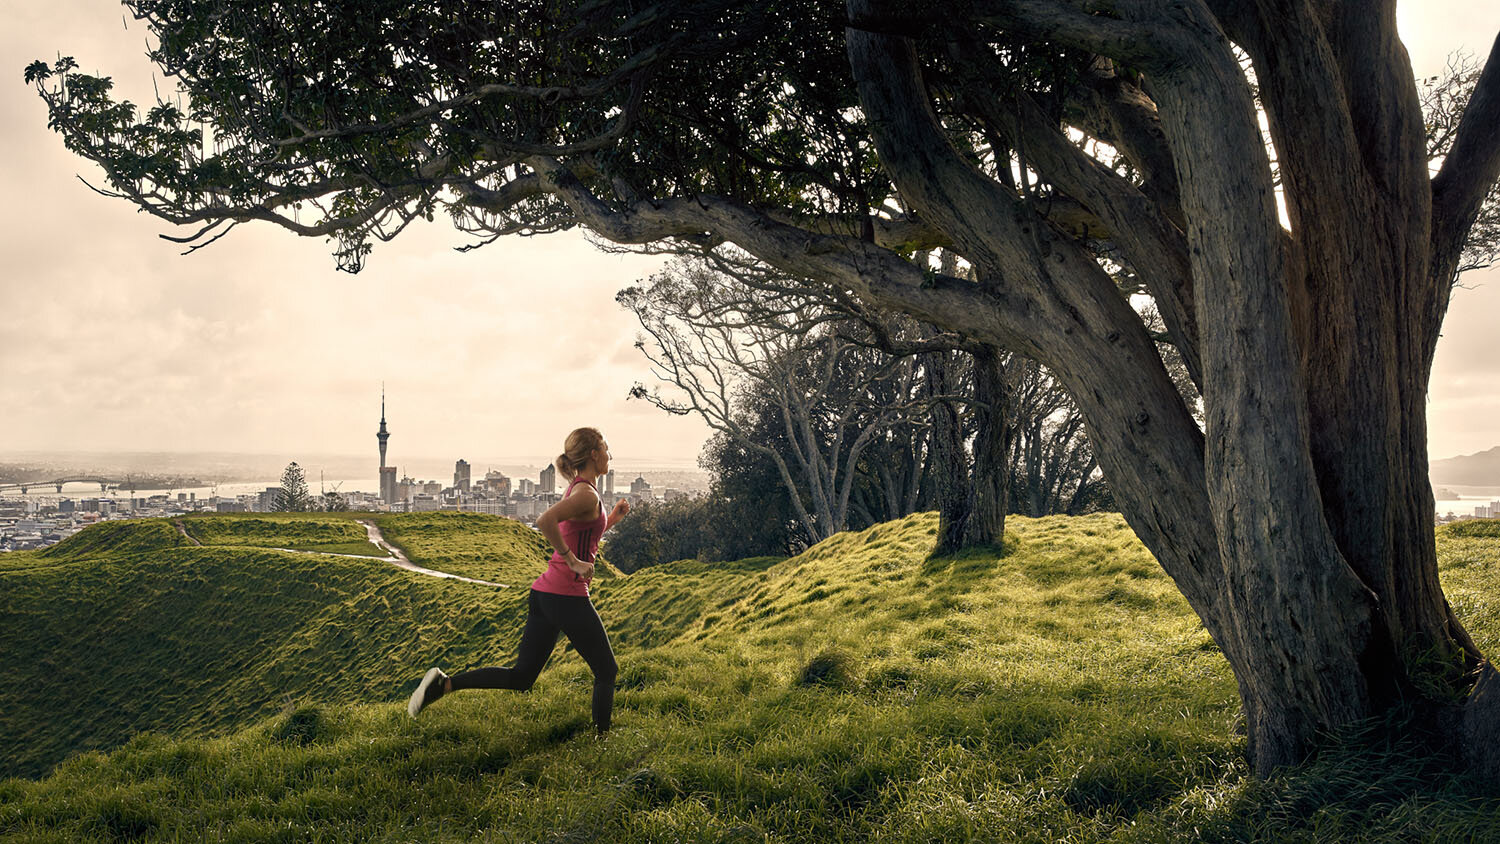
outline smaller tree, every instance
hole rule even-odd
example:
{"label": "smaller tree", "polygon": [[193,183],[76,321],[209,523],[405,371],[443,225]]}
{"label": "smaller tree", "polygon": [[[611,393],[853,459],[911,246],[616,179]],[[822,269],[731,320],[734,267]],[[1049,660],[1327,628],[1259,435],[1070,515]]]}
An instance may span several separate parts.
{"label": "smaller tree", "polygon": [[708,533],[713,521],[707,517],[709,508],[707,499],[688,498],[670,502],[659,501],[643,502],[632,510],[630,519],[624,520],[614,528],[606,547],[611,563],[622,571],[629,573],[651,565],[682,559],[702,558],[712,553],[712,539]]}
{"label": "smaller tree", "polygon": [[[705,500],[712,503],[714,511],[706,517],[712,519],[710,533],[715,547],[709,555],[725,561],[755,556],[791,555],[806,548],[805,536],[776,463],[763,452],[723,433],[715,433],[705,444],[699,458],[699,466],[710,472],[715,480]],[[752,439],[785,451],[778,411],[762,403],[747,405],[747,431]]]}
{"label": "smaller tree", "polygon": [[312,501],[303,471],[296,462],[290,462],[284,471],[281,480],[281,489],[272,507],[274,512],[304,512],[311,509]]}
{"label": "smaller tree", "polygon": [[[696,413],[715,431],[763,454],[776,465],[808,544],[816,543],[846,528],[856,468],[864,451],[893,415],[909,404],[916,367],[840,335],[835,329],[847,316],[825,308],[793,278],[780,292],[716,270],[709,257],[680,261],[641,286],[621,290],[616,300],[635,314],[647,336],[636,342],[659,380],[676,390],[665,396],[638,383],[630,394],[673,414]],[[749,401],[773,404],[784,434],[785,451],[751,437],[741,407]],[[896,406],[875,400],[878,396],[895,396]]]}
{"label": "smaller tree", "polygon": [[[1451,150],[1458,133],[1459,124],[1467,110],[1483,69],[1470,53],[1457,52],[1449,55],[1444,73],[1418,80],[1418,87],[1426,129],[1427,154],[1435,173]],[[1500,257],[1500,183],[1495,183],[1481,204],[1476,218],[1465,239],[1461,255],[1453,274],[1452,287],[1460,287],[1458,279],[1463,273],[1492,266]]]}
{"label": "smaller tree", "polygon": [[321,509],[325,511],[334,512],[343,512],[349,509],[348,502],[339,492],[330,490],[323,493],[321,497]]}

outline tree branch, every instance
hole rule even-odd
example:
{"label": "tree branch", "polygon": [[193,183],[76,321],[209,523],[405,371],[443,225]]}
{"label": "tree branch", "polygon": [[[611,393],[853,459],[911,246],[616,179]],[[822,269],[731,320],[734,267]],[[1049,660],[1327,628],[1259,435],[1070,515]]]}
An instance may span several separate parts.
{"label": "tree branch", "polygon": [[580,223],[616,243],[643,243],[685,236],[710,236],[732,241],[783,272],[847,287],[869,301],[896,307],[916,317],[958,331],[970,332],[993,344],[1037,356],[1035,322],[1028,317],[1036,305],[1010,290],[981,287],[970,281],[925,271],[896,253],[859,238],[814,233],[770,219],[766,214],[723,198],[706,195],[633,204],[617,211],[593,196],[569,171],[555,160],[540,157],[529,161],[551,193],[568,204]]}
{"label": "tree branch", "polygon": [[1119,19],[1108,15],[1117,4],[1108,0],[974,0],[973,19],[1040,40],[1048,41],[1116,59],[1138,68],[1151,68],[1179,61],[1178,55],[1159,27],[1148,21]]}
{"label": "tree branch", "polygon": [[1464,243],[1486,197],[1500,178],[1500,111],[1500,37],[1497,37],[1456,133],[1452,147],[1432,183],[1432,243],[1433,278],[1450,281],[1462,253]]}
{"label": "tree branch", "polygon": [[1080,150],[1025,92],[1016,93],[1014,108],[1003,108],[994,97],[976,91],[968,98],[982,121],[1026,151],[1031,164],[1054,185],[1083,204],[1103,221],[1159,304],[1164,319],[1195,384],[1201,388],[1201,365],[1194,311],[1192,274],[1184,235],[1154,202],[1128,181]]}

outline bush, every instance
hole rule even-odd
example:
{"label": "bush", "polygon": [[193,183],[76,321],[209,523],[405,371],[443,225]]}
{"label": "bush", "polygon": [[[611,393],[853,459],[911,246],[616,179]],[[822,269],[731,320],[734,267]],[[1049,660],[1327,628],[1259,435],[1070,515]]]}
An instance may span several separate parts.
{"label": "bush", "polygon": [[716,493],[707,496],[666,502],[642,503],[610,531],[605,549],[611,564],[628,573],[653,565],[687,559],[723,561],[780,554],[785,551],[783,537],[773,533],[769,536],[746,531],[741,506]]}
{"label": "bush", "polygon": [[855,684],[852,659],[846,654],[836,650],[826,650],[813,657],[798,674],[796,685],[802,687],[817,686],[836,689],[847,689]]}

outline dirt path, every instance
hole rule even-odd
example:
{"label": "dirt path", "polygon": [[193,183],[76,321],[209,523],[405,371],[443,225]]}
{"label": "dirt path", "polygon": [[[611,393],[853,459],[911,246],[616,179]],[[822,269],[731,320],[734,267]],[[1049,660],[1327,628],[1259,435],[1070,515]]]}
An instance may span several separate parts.
{"label": "dirt path", "polygon": [[[425,568],[412,563],[401,550],[386,541],[376,525],[370,520],[358,519],[359,524],[364,526],[369,541],[386,552],[388,557],[373,557],[365,555],[343,554],[304,550],[277,548],[267,549],[295,553],[312,554],[388,562],[398,567],[418,574],[500,588],[511,588],[510,585],[491,582]],[[174,520],[173,523],[179,533],[193,545],[202,547],[202,543],[187,533],[181,521]]]}
{"label": "dirt path", "polygon": [[173,523],[179,533],[191,543],[192,545],[201,547],[201,543],[186,532],[184,524],[180,521],[173,521]]}
{"label": "dirt path", "polygon": [[512,588],[507,584],[501,584],[429,569],[418,566],[410,561],[401,550],[386,541],[378,528],[372,521],[359,518],[358,522],[365,527],[368,539],[371,543],[385,550],[390,556],[383,558],[378,558],[404,569],[420,574],[501,588]]}

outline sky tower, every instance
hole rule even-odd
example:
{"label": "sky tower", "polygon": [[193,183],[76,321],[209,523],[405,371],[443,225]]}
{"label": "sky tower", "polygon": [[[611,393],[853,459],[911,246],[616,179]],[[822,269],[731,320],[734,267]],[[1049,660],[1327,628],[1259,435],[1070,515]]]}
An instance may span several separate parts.
{"label": "sky tower", "polygon": [[380,426],[377,435],[379,445],[380,461],[380,466],[383,470],[386,466],[387,442],[390,435],[387,430],[384,407],[384,388],[382,384],[382,394]]}
{"label": "sky tower", "polygon": [[381,421],[377,436],[380,454],[379,483],[381,500],[388,505],[394,504],[397,494],[396,467],[386,465],[387,442],[390,435],[387,429],[384,408],[384,388],[382,383]]}

